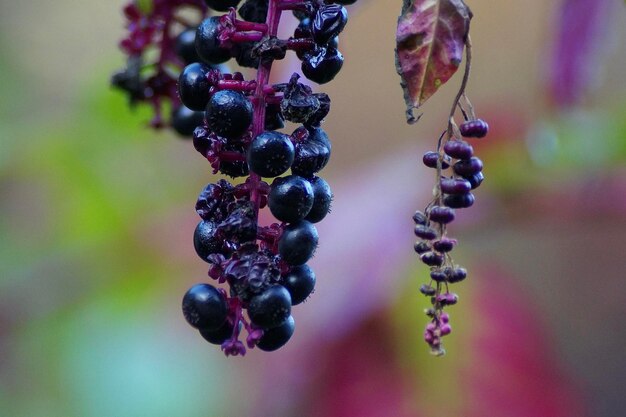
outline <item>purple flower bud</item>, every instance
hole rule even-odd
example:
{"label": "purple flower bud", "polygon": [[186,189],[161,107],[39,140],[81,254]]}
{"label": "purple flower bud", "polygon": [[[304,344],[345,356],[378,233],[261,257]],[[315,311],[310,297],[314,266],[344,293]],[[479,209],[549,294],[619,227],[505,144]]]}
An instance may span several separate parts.
{"label": "purple flower bud", "polygon": [[444,306],[449,305],[455,305],[458,301],[458,295],[457,295],[453,293],[447,293],[445,294],[440,294],[440,295],[436,297],[436,302],[437,302]]}
{"label": "purple flower bud", "polygon": [[455,283],[463,281],[467,276],[467,270],[464,268],[455,268],[449,275],[448,279],[450,283]]}
{"label": "purple flower bud", "polygon": [[473,155],[473,149],[471,145],[464,141],[458,140],[451,140],[446,142],[444,146],[444,150],[446,154],[453,158],[464,160],[471,158]]}
{"label": "purple flower bud", "polygon": [[447,313],[442,313],[440,317],[440,321],[445,324],[447,324],[449,321],[449,314]]}

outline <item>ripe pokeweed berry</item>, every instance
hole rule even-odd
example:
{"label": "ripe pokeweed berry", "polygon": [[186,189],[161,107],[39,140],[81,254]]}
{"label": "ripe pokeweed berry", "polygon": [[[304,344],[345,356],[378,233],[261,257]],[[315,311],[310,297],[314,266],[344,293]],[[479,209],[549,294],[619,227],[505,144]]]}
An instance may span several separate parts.
{"label": "ripe pokeweed berry", "polygon": [[464,179],[470,183],[471,189],[475,189],[479,187],[482,183],[484,180],[484,175],[481,171],[479,173],[472,175],[464,177]]}
{"label": "ripe pokeweed berry", "polygon": [[469,181],[463,178],[443,178],[440,183],[441,191],[446,194],[464,194],[468,192],[472,189],[471,184]]}
{"label": "ripe pokeweed berry", "polygon": [[[232,336],[234,329],[234,325],[227,319],[224,324],[219,328],[215,330],[200,329],[199,331],[202,337],[211,344],[220,345],[230,338]],[[241,329],[242,326],[240,322],[238,326]]]}
{"label": "ripe pokeweed berry", "polygon": [[281,112],[280,108],[280,104],[276,103],[266,105],[265,122],[265,127],[267,131],[273,131],[278,130],[284,128],[284,118]]}
{"label": "ripe pokeweed berry", "polygon": [[340,33],[344,28],[348,20],[348,14],[346,8],[338,4],[328,4],[319,8],[311,24],[311,32],[316,43],[320,45],[324,45],[328,43]]}
{"label": "ripe pokeweed berry", "polygon": [[313,95],[315,95],[318,100],[320,104],[319,108],[309,117],[305,123],[306,127],[312,128],[319,127],[321,123],[328,114],[330,110],[330,98],[327,94],[323,93],[317,93]]}
{"label": "ripe pokeweed berry", "polygon": [[202,60],[209,64],[219,64],[228,60],[231,56],[230,50],[220,47],[219,34],[219,29],[220,25],[219,21],[219,17],[209,17],[200,24],[197,29],[195,39],[195,45],[197,53]]}
{"label": "ripe pokeweed berry", "polygon": [[433,242],[433,248],[437,251],[441,253],[446,253],[452,251],[454,247],[456,244],[456,240],[447,238],[444,238]]}
{"label": "ripe pokeweed berry", "polygon": [[245,95],[237,91],[229,90],[221,90],[212,95],[207,105],[205,114],[207,125],[210,129],[218,135],[230,139],[235,139],[239,137],[249,129],[253,116],[253,110],[252,105]]}
{"label": "ripe pokeweed berry", "polygon": [[313,128],[309,130],[308,138],[302,142],[295,143],[295,156],[294,161],[291,167],[293,173],[307,178],[311,177],[325,167],[330,158],[331,152],[331,143],[325,131],[320,128]]}
{"label": "ripe pokeweed berry", "polygon": [[288,136],[282,133],[274,131],[266,131],[257,136],[252,142],[249,147],[247,155],[247,161],[251,170],[262,177],[275,177],[282,174],[290,168],[295,156],[295,150],[293,145]]}
{"label": "ripe pokeweed berry", "polygon": [[246,0],[241,6],[238,11],[240,16],[245,20],[250,22],[261,23],[265,23],[267,15],[268,9],[268,0]]}
{"label": "ripe pokeweed berry", "polygon": [[283,346],[289,341],[295,330],[295,321],[293,316],[289,316],[285,322],[279,326],[270,329],[264,330],[263,335],[255,345],[261,350],[268,352],[277,350]]}
{"label": "ripe pokeweed berry", "polygon": [[204,113],[200,111],[193,111],[182,104],[173,110],[172,115],[172,128],[180,135],[184,137],[190,137],[197,126],[203,123],[204,117]]}
{"label": "ripe pokeweed berry", "polygon": [[[437,152],[429,151],[424,154],[422,159],[425,166],[436,169],[440,156]],[[441,162],[442,169],[447,169],[450,165],[450,159],[448,156],[444,156]]]}
{"label": "ripe pokeweed berry", "polygon": [[344,59],[342,54],[337,49],[329,47],[328,48],[320,47],[305,54],[301,68],[304,75],[310,80],[318,84],[324,84],[329,82],[338,74],[342,67]]}
{"label": "ripe pokeweed berry", "polygon": [[324,219],[330,210],[333,196],[330,186],[325,180],[319,177],[315,177],[309,180],[313,189],[313,193],[314,199],[313,204],[309,212],[304,219],[312,223],[316,223]]}
{"label": "ripe pokeweed berry", "polygon": [[445,282],[447,278],[446,274],[443,271],[439,270],[432,270],[430,273],[430,275],[431,279],[437,282]]}
{"label": "ripe pokeweed berry", "polygon": [[478,120],[468,121],[461,124],[460,129],[461,134],[465,137],[482,138],[486,136],[488,132],[489,128],[488,124],[484,121],[480,119],[476,119]]}
{"label": "ripe pokeweed berry", "polygon": [[195,37],[197,28],[193,27],[182,31],[176,38],[175,43],[175,50],[177,55],[187,64],[189,64],[200,61],[200,58],[197,53],[195,46]]}
{"label": "ripe pokeweed berry", "polygon": [[313,206],[314,200],[314,196],[313,189],[309,181],[297,175],[291,175],[286,177],[276,178],[272,184],[268,199],[268,205],[273,216],[280,221],[292,223],[305,218]]}
{"label": "ripe pokeweed berry", "polygon": [[291,267],[288,273],[283,278],[283,284],[290,294],[293,306],[300,304],[311,294],[314,289],[316,281],[316,277],[314,272],[307,264]]}
{"label": "ripe pokeweed berry", "polygon": [[208,284],[196,284],[187,291],[183,298],[182,305],[183,314],[188,323],[192,326],[198,329],[216,330],[220,328],[226,320],[228,313],[228,308],[225,297],[214,287]]}
{"label": "ripe pokeweed berry", "polygon": [[455,213],[453,209],[447,207],[433,206],[429,212],[429,216],[431,221],[438,223],[445,224],[452,222],[455,218]]}
{"label": "ripe pokeweed berry", "polygon": [[444,261],[444,257],[441,255],[437,253],[433,252],[426,252],[420,256],[420,258],[424,264],[428,265],[429,266],[442,266]]}
{"label": "ripe pokeweed berry", "polygon": [[454,268],[450,273],[448,279],[449,283],[455,283],[463,281],[467,276],[467,270],[464,268]]}
{"label": "ripe pokeweed berry", "polygon": [[432,250],[431,249],[430,245],[426,242],[422,241],[419,241],[415,243],[414,248],[415,252],[419,254],[422,254]]}
{"label": "ripe pokeweed berry", "polygon": [[462,194],[446,195],[444,198],[444,203],[447,207],[454,208],[466,208],[471,207],[474,203],[475,199],[473,193],[465,193],[467,194]]}
{"label": "ripe pokeweed berry", "polygon": [[418,211],[415,212],[413,216],[413,221],[414,221],[416,225],[426,225],[427,221],[427,217],[426,216],[423,212],[418,210]]}
{"label": "ripe pokeweed berry", "polygon": [[460,159],[462,160],[471,158],[473,155],[473,147],[465,141],[457,140],[451,140],[446,142],[444,146],[444,150],[446,154],[453,158]]}
{"label": "ripe pokeweed berry", "polygon": [[424,284],[420,286],[420,292],[424,295],[428,296],[432,296],[436,294],[436,289],[426,284]]}
{"label": "ripe pokeweed berry", "polygon": [[464,160],[459,161],[454,164],[453,169],[455,173],[461,176],[466,177],[477,174],[482,171],[483,167],[483,163],[479,158],[475,157],[471,157],[470,159]]}
{"label": "ripe pokeweed berry", "polygon": [[211,70],[211,67],[205,64],[196,62],[186,66],[181,73],[178,80],[178,90],[180,98],[183,104],[191,110],[200,111],[204,110],[210,98],[210,89],[211,85],[207,77],[208,72]]}
{"label": "ripe pokeweed berry", "polygon": [[196,252],[200,258],[207,262],[208,256],[217,253],[223,253],[223,241],[217,234],[217,229],[216,224],[210,221],[203,220],[199,222],[195,230],[193,238],[194,247]]}
{"label": "ripe pokeweed berry", "polygon": [[266,329],[270,329],[281,325],[287,320],[291,313],[291,296],[285,287],[281,285],[272,285],[259,294],[253,297],[249,302],[247,310],[251,321],[258,326]]}
{"label": "ripe pokeweed berry", "polygon": [[430,227],[423,225],[419,225],[419,224],[415,226],[414,232],[416,236],[422,239],[428,240],[432,240],[436,238],[437,234],[436,230]]}
{"label": "ripe pokeweed berry", "polygon": [[287,225],[284,229],[278,243],[278,250],[281,257],[287,264],[294,266],[301,265],[307,262],[313,255],[317,247],[319,238],[317,230],[313,224],[305,220]]}
{"label": "ripe pokeweed berry", "polygon": [[217,11],[224,12],[228,11],[230,7],[237,7],[240,1],[241,0],[204,0],[207,5],[207,6]]}

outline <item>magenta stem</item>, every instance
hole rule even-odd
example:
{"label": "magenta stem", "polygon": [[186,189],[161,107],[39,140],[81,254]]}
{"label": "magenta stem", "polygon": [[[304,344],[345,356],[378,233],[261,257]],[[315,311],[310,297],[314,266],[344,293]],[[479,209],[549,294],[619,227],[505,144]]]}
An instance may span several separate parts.
{"label": "magenta stem", "polygon": [[311,3],[306,1],[300,0],[280,0],[282,1],[278,2],[277,8],[282,11],[283,10],[306,10],[308,5]]}
{"label": "magenta stem", "polygon": [[315,41],[310,38],[289,38],[287,41],[287,48],[291,50],[298,51],[307,51],[313,49],[315,46]]}
{"label": "magenta stem", "polygon": [[264,36],[264,34],[259,32],[235,32],[230,35],[229,40],[232,42],[236,43],[253,42],[257,42],[261,40]]}
{"label": "magenta stem", "polygon": [[267,24],[263,23],[258,23],[236,20],[234,24],[237,30],[242,31],[255,31],[265,33],[267,32],[268,28]]}
{"label": "magenta stem", "polygon": [[244,81],[232,80],[222,79],[224,80],[219,80],[217,84],[217,88],[221,90],[234,90],[238,91],[247,92],[254,91],[256,88],[256,81]]}

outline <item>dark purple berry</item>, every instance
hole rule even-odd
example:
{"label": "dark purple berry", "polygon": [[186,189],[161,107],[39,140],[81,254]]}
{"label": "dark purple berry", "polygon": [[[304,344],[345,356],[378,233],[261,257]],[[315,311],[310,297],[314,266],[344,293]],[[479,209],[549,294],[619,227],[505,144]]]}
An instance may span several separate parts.
{"label": "dark purple berry", "polygon": [[423,254],[422,254],[420,258],[424,264],[428,265],[429,266],[439,266],[443,265],[444,260],[443,256],[437,253],[433,252],[427,252]]}
{"label": "dark purple berry", "polygon": [[471,185],[469,181],[465,179],[461,178],[443,178],[440,183],[441,191],[446,194],[463,194],[468,193],[471,189]]}
{"label": "dark purple berry", "polygon": [[313,255],[317,247],[319,238],[318,233],[314,225],[307,221],[303,220],[296,223],[290,224],[285,227],[278,243],[278,248],[280,256],[287,264],[296,266],[306,263]]}
{"label": "dark purple berry", "polygon": [[452,222],[455,218],[455,213],[453,209],[446,207],[435,206],[430,209],[429,213],[429,217],[431,221],[442,224],[446,224]]}
{"label": "dark purple berry", "polygon": [[413,219],[416,225],[426,225],[427,221],[427,218],[423,212],[418,210],[418,212],[417,210],[413,216]]}
{"label": "dark purple berry", "polygon": [[473,157],[473,149],[471,145],[464,141],[458,140],[451,140],[446,142],[444,146],[444,150],[446,154],[453,158],[464,160]]}
{"label": "dark purple berry", "polygon": [[484,180],[484,176],[482,172],[470,176],[464,177],[470,184],[471,185],[471,189],[475,189],[477,188],[481,185]]}
{"label": "dark purple berry", "polygon": [[312,223],[316,223],[322,220],[330,211],[333,195],[329,184],[323,179],[319,177],[315,177],[310,180],[310,182],[313,189],[314,200],[311,209],[304,219]]}
{"label": "dark purple berry", "polygon": [[419,241],[414,244],[414,249],[416,253],[421,254],[425,253],[431,250],[431,249],[430,245],[426,242],[422,241]]}
{"label": "dark purple berry", "polygon": [[281,285],[272,285],[266,289],[260,294],[253,297],[249,302],[247,310],[251,321],[256,325],[265,329],[273,328],[281,325],[287,320],[291,312],[291,297],[286,288]]}
{"label": "dark purple berry", "polygon": [[284,118],[281,112],[280,108],[280,104],[273,103],[266,106],[265,121],[265,129],[269,131],[273,131],[278,130],[284,128]]}
{"label": "dark purple berry", "polygon": [[199,111],[204,110],[210,98],[210,89],[211,85],[206,75],[212,69],[208,65],[201,63],[192,63],[184,68],[179,77],[178,82],[178,92],[183,105],[192,110]]}
{"label": "dark purple berry", "polygon": [[[220,345],[227,340],[231,338],[234,330],[234,326],[228,319],[219,329],[215,330],[200,329],[200,333],[203,338],[211,344]],[[241,328],[242,326],[241,321],[238,327]]]}
{"label": "dark purple berry", "polygon": [[241,17],[245,20],[250,22],[261,23],[265,23],[267,15],[268,9],[268,0],[247,0],[241,6],[238,11]]}
{"label": "dark purple berry", "polygon": [[230,50],[220,47],[220,42],[218,38],[219,34],[219,17],[214,16],[206,19],[201,23],[196,32],[195,41],[196,50],[200,58],[205,62],[211,64],[219,64],[228,60],[231,57]]}
{"label": "dark purple berry", "polygon": [[434,270],[430,272],[430,275],[431,279],[437,282],[445,282],[447,278],[447,276],[444,271],[438,270]]}
{"label": "dark purple berry", "polygon": [[483,163],[480,159],[476,157],[471,158],[466,160],[461,160],[454,164],[453,169],[455,173],[463,177],[468,177],[477,174],[482,171],[483,167]]}
{"label": "dark purple berry", "polygon": [[195,28],[190,28],[183,31],[176,37],[175,44],[175,50],[177,55],[187,64],[200,61],[200,59],[196,51],[195,44],[195,40],[196,32],[197,28],[193,27]]}
{"label": "dark purple berry", "polygon": [[466,208],[471,207],[474,203],[475,199],[472,193],[448,195],[444,196],[444,204],[448,207],[456,209],[459,208]]}
{"label": "dark purple berry", "polygon": [[274,131],[267,131],[258,135],[251,143],[247,155],[247,161],[251,170],[262,177],[275,177],[282,174],[290,168],[294,160],[295,150],[293,145],[288,136],[282,133]]}
{"label": "dark purple berry", "polygon": [[203,123],[204,117],[204,113],[201,111],[194,111],[183,105],[181,105],[172,111],[172,119],[171,124],[173,129],[182,136],[189,137],[193,135],[195,128]]}
{"label": "dark purple berry", "polygon": [[[433,151],[429,151],[424,154],[422,159],[425,166],[436,169],[439,158],[439,154]],[[442,169],[447,169],[450,165],[449,166],[450,159],[448,156],[444,156],[442,162]]]}
{"label": "dark purple berry", "polygon": [[331,151],[331,144],[325,131],[320,128],[309,129],[308,138],[295,144],[295,156],[294,161],[291,167],[293,173],[309,179],[316,173],[323,169],[330,159]]}
{"label": "dark purple berry", "polygon": [[275,218],[283,222],[292,223],[305,218],[313,206],[314,200],[314,196],[313,189],[310,183],[302,177],[295,175],[291,175],[286,177],[276,178],[272,184],[268,199],[268,205]]}
{"label": "dark purple berry", "polygon": [[416,225],[414,231],[415,235],[420,238],[423,239],[428,240],[432,240],[436,238],[437,237],[437,233],[434,229],[427,226],[421,225]]}
{"label": "dark purple berry", "polygon": [[348,19],[348,15],[347,11],[343,6],[336,4],[323,5],[318,9],[311,26],[311,29],[315,42],[320,45],[325,45],[338,35],[344,28]]}
{"label": "dark purple berry", "polygon": [[277,350],[287,343],[295,331],[295,321],[292,316],[289,316],[287,320],[282,324],[280,326],[265,330],[262,337],[259,340],[256,345],[259,349],[268,352]]}
{"label": "dark purple berry", "polygon": [[342,54],[336,48],[326,48],[322,47],[306,53],[301,66],[302,72],[308,79],[317,83],[318,84],[324,84],[332,80],[338,74],[342,67],[344,59]]}
{"label": "dark purple berry", "polygon": [[469,121],[461,124],[460,129],[461,134],[465,137],[483,138],[487,135],[489,128],[488,124],[484,121],[480,119]]}
{"label": "dark purple berry", "polygon": [[240,0],[204,0],[207,5],[207,6],[217,11],[224,12],[229,11],[227,10],[232,7],[236,8],[238,5]]}
{"label": "dark purple berry", "polygon": [[464,268],[454,268],[450,273],[448,279],[450,283],[455,283],[463,281],[467,276],[467,270]]}
{"label": "dark purple berry", "polygon": [[216,330],[220,328],[226,320],[228,313],[228,307],[225,297],[214,287],[208,284],[197,284],[190,288],[183,297],[182,306],[183,314],[188,323],[192,326],[198,329]]}
{"label": "dark purple berry", "polygon": [[444,238],[440,240],[438,240],[433,242],[433,248],[437,251],[442,253],[446,253],[452,251],[457,242],[453,239]]}
{"label": "dark purple berry", "polygon": [[248,130],[253,118],[253,108],[251,103],[242,93],[231,90],[222,90],[213,94],[208,103],[206,109],[206,119],[207,125],[213,132],[222,137],[231,139],[235,139],[239,137]]}
{"label": "dark purple berry", "polygon": [[424,295],[428,296],[432,296],[436,294],[436,289],[426,284],[423,284],[420,288],[420,292]]}
{"label": "dark purple berry", "polygon": [[315,286],[316,280],[315,272],[306,264],[304,265],[292,267],[283,279],[283,284],[290,294],[293,307],[294,306],[300,304],[311,294]]}
{"label": "dark purple berry", "polygon": [[198,256],[206,262],[209,255],[223,252],[223,241],[217,234],[217,228],[216,224],[210,221],[203,221],[199,222],[195,230],[193,238],[194,247]]}

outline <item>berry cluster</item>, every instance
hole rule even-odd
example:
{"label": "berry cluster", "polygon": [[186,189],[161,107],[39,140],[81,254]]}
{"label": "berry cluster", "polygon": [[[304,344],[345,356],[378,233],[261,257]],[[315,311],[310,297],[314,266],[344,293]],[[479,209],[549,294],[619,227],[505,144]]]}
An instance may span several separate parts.
{"label": "berry cluster", "polygon": [[[447,236],[447,226],[456,218],[456,210],[471,207],[476,199],[472,191],[479,187],[484,180],[482,161],[474,155],[473,147],[462,138],[484,138],[488,132],[488,124],[475,116],[473,107],[464,92],[469,73],[471,58],[471,45],[468,38],[466,42],[467,54],[466,73],[461,87],[451,110],[448,126],[439,139],[437,150],[428,152],[423,155],[422,162],[428,167],[436,170],[436,185],[433,199],[423,211],[416,211],[413,217],[415,224],[414,233],[420,239],[414,244],[414,249],[423,263],[430,267],[430,282],[421,286],[419,291],[424,295],[430,297],[432,307],[425,311],[430,320],[424,332],[424,340],[430,347],[432,354],[443,355],[445,351],[442,346],[442,337],[450,334],[452,329],[449,323],[449,315],[443,311],[445,307],[458,303],[458,295],[450,291],[449,285],[464,281],[468,275],[466,269],[456,265],[450,255],[458,241]],[[466,120],[458,127],[454,120],[454,115],[458,107]]]}
{"label": "berry cluster", "polygon": [[[248,177],[236,184],[223,180],[208,185],[201,193],[195,206],[201,220],[194,233],[194,244],[197,254],[210,265],[209,276],[219,284],[227,284],[228,291],[204,283],[193,286],[184,296],[182,305],[184,317],[208,342],[220,345],[226,355],[244,355],[247,349],[239,339],[243,327],[247,331],[246,346],[272,352],[283,346],[293,334],[295,324],[290,308],[305,301],[314,290],[316,276],[307,264],[318,246],[318,235],[314,223],[321,221],[330,211],[332,192],[327,182],[318,175],[330,159],[331,143],[321,124],[330,109],[330,98],[299,82],[300,76],[294,73],[287,83],[268,84],[273,61],[283,59],[289,49],[295,51],[302,61],[302,72],[309,79],[319,84],[332,80],[342,67],[343,57],[337,50],[337,36],[347,23],[347,12],[342,5],[316,0],[247,0],[236,10],[240,0],[205,0],[209,7],[227,14],[205,18],[193,33],[193,43],[198,59],[185,67],[178,78],[178,91],[181,102],[187,108],[202,115],[193,132],[193,143],[196,150],[209,161],[213,171],[232,177]],[[301,21],[292,38],[279,40],[277,34],[281,13],[290,9]],[[216,67],[233,57],[239,65],[258,69],[254,80],[246,80],[241,72],[226,73]],[[259,210],[267,206],[278,222],[263,227],[259,223]],[[289,134],[281,133],[285,120],[302,125]]]}

